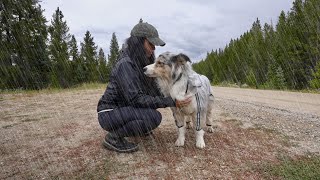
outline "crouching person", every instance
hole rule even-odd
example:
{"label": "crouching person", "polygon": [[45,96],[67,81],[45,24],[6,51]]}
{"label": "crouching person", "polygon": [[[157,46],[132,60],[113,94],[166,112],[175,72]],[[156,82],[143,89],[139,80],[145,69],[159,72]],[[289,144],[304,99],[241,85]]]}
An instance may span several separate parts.
{"label": "crouching person", "polygon": [[141,22],[134,26],[131,32],[131,36],[126,40],[126,45],[122,50],[116,63],[112,70],[106,90],[100,99],[97,106],[99,125],[108,132],[103,141],[103,145],[107,148],[119,152],[133,152],[138,150],[138,145],[127,141],[124,137],[139,136],[143,136],[152,132],[152,130],[158,127],[162,118],[161,114],[155,109],[160,108],[179,106],[190,103],[191,99],[176,102],[170,97],[163,97],[160,93],[153,79],[146,76],[142,69],[147,65],[154,63],[155,56],[154,55],[155,46],[164,46],[165,44],[159,37],[157,30],[151,24]]}

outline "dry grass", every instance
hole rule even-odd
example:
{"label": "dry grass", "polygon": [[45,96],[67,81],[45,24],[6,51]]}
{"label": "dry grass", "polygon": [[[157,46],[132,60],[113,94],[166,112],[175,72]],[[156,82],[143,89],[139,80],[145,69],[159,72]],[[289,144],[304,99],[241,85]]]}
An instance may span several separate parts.
{"label": "dry grass", "polygon": [[57,179],[182,179],[260,179],[264,177],[264,173],[260,171],[256,167],[267,162],[273,164],[280,162],[279,155],[287,153],[287,149],[290,144],[286,138],[279,133],[260,128],[245,128],[239,120],[229,118],[227,113],[223,112],[216,106],[214,110],[214,119],[218,127],[213,134],[205,133],[206,149],[200,150],[195,148],[195,136],[192,130],[188,130],[185,147],[175,147],[174,143],[176,139],[176,129],[169,109],[159,109],[163,115],[163,122],[154,132],[154,137],[129,139],[140,143],[140,151],[130,154],[121,154],[104,149],[100,144],[105,134],[98,124],[96,112],[96,105],[104,89],[89,88],[51,93],[17,93],[1,94],[0,127],[1,131],[0,148],[0,179],[38,179],[42,178]]}

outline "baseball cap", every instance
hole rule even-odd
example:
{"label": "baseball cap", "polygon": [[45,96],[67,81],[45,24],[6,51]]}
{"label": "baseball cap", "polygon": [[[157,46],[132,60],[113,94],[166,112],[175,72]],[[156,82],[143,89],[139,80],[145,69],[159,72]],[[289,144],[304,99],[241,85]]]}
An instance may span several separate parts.
{"label": "baseball cap", "polygon": [[166,43],[162,40],[159,37],[158,31],[157,31],[155,27],[150,24],[149,24],[146,22],[142,22],[142,19],[140,19],[140,22],[136,25],[135,25],[131,31],[130,35],[133,36],[140,37],[144,37],[151,43],[156,46],[164,46]]}

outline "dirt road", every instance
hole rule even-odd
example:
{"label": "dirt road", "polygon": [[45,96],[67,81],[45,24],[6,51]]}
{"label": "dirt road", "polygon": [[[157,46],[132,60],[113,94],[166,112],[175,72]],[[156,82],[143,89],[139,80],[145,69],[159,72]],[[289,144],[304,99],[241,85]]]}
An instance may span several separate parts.
{"label": "dirt road", "polygon": [[249,124],[254,124],[281,132],[288,136],[292,136],[301,146],[299,150],[303,152],[307,151],[314,152],[320,152],[320,94],[301,93],[293,92],[262,90],[214,87],[218,106],[222,108],[226,112],[233,115],[237,119],[241,118],[242,121]]}
{"label": "dirt road", "polygon": [[242,89],[238,88],[234,88],[214,87],[215,92],[218,99],[226,100],[230,100],[244,102],[254,104],[258,106],[267,106],[276,109],[281,109],[283,110],[301,114],[303,113],[307,114],[311,116],[320,116],[320,95],[318,94],[302,93],[292,92],[278,91],[264,90]]}
{"label": "dirt road", "polygon": [[292,157],[305,154],[309,152],[319,154],[320,140],[320,94],[313,94],[214,87],[215,99],[213,118],[217,127],[213,134],[205,133],[206,149],[200,150],[195,148],[195,137],[192,129],[187,132],[185,147],[174,147],[177,134],[170,109],[159,109],[163,116],[162,124],[154,132],[154,136],[143,138],[130,138],[129,140],[139,143],[140,151],[130,154],[120,154],[106,150],[101,145],[101,141],[106,133],[98,126],[96,111],[96,105],[104,89],[66,90],[59,92],[7,94],[0,94],[0,179],[262,179],[263,173],[257,168],[267,163],[277,163],[279,156],[284,155]]}

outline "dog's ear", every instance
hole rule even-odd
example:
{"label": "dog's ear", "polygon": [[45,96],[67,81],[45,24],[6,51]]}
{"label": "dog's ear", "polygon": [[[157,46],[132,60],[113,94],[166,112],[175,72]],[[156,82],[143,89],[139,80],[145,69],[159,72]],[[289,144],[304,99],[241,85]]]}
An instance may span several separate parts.
{"label": "dog's ear", "polygon": [[174,64],[175,63],[179,65],[183,65],[187,62],[188,62],[192,63],[191,62],[190,58],[186,55],[182,53],[179,54],[174,56],[171,58],[171,60]]}
{"label": "dog's ear", "polygon": [[191,64],[191,62],[190,58],[186,55],[182,53],[181,53],[178,55],[181,60],[186,62],[190,62]]}

